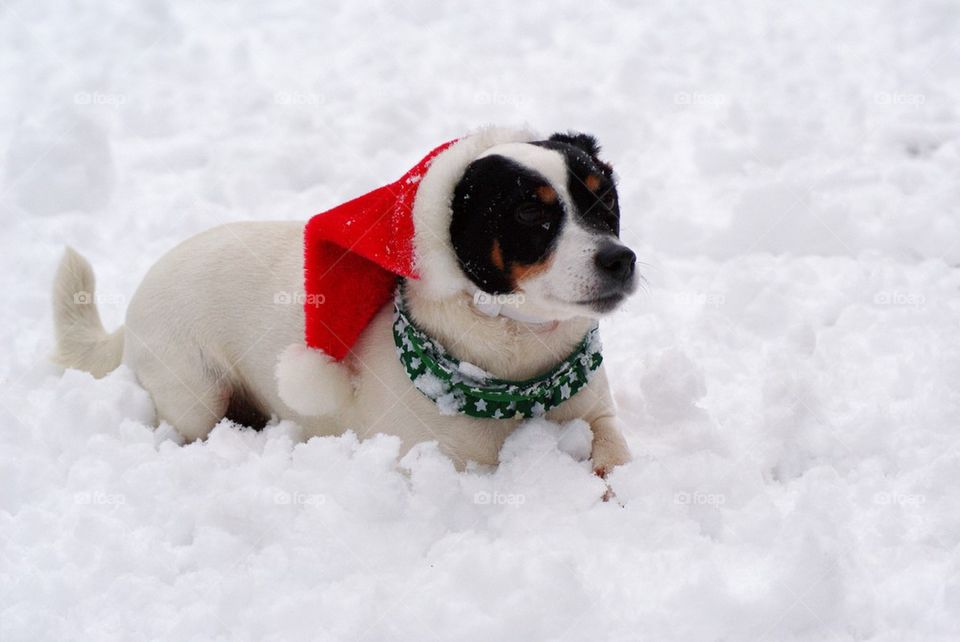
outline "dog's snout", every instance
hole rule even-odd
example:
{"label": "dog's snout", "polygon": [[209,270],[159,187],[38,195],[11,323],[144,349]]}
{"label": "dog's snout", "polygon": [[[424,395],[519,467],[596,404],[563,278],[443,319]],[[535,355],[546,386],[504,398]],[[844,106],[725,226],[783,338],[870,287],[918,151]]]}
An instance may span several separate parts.
{"label": "dog's snout", "polygon": [[602,272],[624,283],[632,277],[636,261],[636,256],[634,252],[627,247],[622,245],[610,245],[600,249],[595,256],[595,263]]}

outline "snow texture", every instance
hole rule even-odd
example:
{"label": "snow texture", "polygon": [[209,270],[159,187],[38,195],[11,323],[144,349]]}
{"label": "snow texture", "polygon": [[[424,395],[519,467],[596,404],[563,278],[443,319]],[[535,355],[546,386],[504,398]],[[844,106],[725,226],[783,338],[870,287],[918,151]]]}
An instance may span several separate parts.
{"label": "snow texture", "polygon": [[[960,4],[953,2],[621,2],[365,3],[10,0],[0,7],[0,292],[0,639],[631,640],[952,640],[960,638],[960,299],[960,80]],[[224,423],[205,442],[182,446],[168,425],[154,431],[151,399],[123,367],[99,382],[75,370],[61,374],[44,359],[52,350],[49,286],[63,244],[72,243],[95,264],[104,322],[114,328],[147,267],[175,243],[210,226],[241,219],[301,219],[392,179],[434,145],[487,123],[594,132],[620,175],[624,237],[638,252],[649,287],[601,325],[612,386],[636,461],[611,473],[617,501],[601,502],[605,484],[590,472],[586,426],[531,420],[505,444],[500,468],[458,471],[428,443],[399,460],[393,437],[301,439],[297,426],[283,422],[259,434]]]}

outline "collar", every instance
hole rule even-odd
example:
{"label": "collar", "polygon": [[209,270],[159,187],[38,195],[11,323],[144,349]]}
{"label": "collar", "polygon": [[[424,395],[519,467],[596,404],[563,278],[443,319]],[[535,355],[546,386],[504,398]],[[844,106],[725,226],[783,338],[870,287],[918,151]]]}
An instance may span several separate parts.
{"label": "collar", "polygon": [[401,286],[396,291],[393,332],[398,357],[408,376],[418,390],[436,403],[441,415],[465,414],[472,417],[497,419],[538,417],[570,398],[585,386],[602,362],[598,325],[590,329],[578,345],[564,361],[544,375],[521,381],[499,379],[475,365],[452,356],[437,342],[415,325],[406,309]]}

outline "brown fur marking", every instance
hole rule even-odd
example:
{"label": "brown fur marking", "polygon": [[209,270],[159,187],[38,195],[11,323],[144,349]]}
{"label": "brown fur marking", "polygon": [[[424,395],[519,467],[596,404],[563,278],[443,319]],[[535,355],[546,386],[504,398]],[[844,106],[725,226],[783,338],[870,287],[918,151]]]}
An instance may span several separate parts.
{"label": "brown fur marking", "polygon": [[498,240],[495,239],[491,250],[490,257],[491,263],[501,271],[504,269],[504,262],[501,248]]}
{"label": "brown fur marking", "polygon": [[550,185],[544,185],[536,188],[536,194],[541,201],[546,204],[552,204],[556,202],[558,197],[556,192]]}
{"label": "brown fur marking", "polygon": [[542,261],[530,264],[511,263],[510,276],[516,285],[524,280],[531,278],[547,270],[552,262],[554,256],[551,254]]}

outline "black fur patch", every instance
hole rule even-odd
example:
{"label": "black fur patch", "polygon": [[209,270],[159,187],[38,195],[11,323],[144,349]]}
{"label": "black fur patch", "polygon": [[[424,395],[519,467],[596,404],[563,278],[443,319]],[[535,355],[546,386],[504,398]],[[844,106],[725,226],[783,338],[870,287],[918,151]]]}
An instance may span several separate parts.
{"label": "black fur patch", "polygon": [[595,137],[591,135],[583,133],[570,131],[566,133],[556,133],[549,137],[548,141],[571,145],[579,148],[592,157],[597,157],[601,149],[600,145]]}
{"label": "black fur patch", "polygon": [[249,427],[258,431],[263,429],[271,418],[261,410],[250,395],[245,390],[239,389],[234,389],[230,395],[228,407],[225,414],[225,417],[240,425]]}
{"label": "black fur patch", "polygon": [[554,248],[563,224],[563,210],[559,201],[545,202],[542,189],[538,196],[538,189],[551,184],[535,171],[502,156],[492,155],[477,160],[470,164],[455,189],[452,202],[451,239],[462,270],[483,291],[493,294],[512,292],[516,285],[513,270],[545,262]]}
{"label": "black fur patch", "polygon": [[[558,133],[553,135],[546,141],[535,142],[534,144],[560,153],[565,157],[568,179],[567,186],[575,207],[577,217],[587,228],[619,236],[619,223],[620,217],[619,202],[612,167],[597,157],[600,148],[595,138],[587,134],[570,132],[566,134]],[[597,184],[596,189],[589,189],[593,182]]]}

